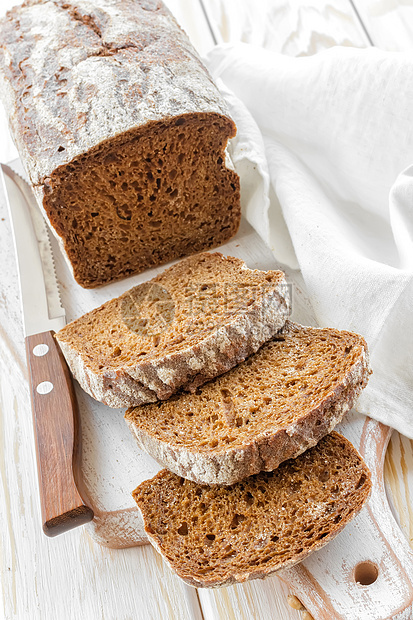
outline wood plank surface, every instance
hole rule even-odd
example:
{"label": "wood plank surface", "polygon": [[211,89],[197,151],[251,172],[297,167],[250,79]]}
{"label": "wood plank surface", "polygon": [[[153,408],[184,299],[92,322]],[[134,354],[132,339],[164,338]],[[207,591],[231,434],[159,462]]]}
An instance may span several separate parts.
{"label": "wood plank surface", "polygon": [[388,51],[411,51],[413,48],[413,4],[412,0],[353,0],[353,4],[361,19],[367,31],[373,45]]}
{"label": "wood plank surface", "polygon": [[[286,604],[287,588],[276,578],[270,580],[271,586],[249,584],[224,589],[211,593],[200,590],[203,616],[200,609],[196,591],[183,585],[149,546],[119,551],[107,549],[92,542],[84,529],[76,530],[51,541],[41,533],[34,447],[15,264],[11,246],[10,231],[4,205],[0,205],[0,257],[2,268],[0,284],[0,515],[3,525],[0,536],[2,596],[3,614],[6,619],[76,620],[177,619],[215,619],[298,620],[302,615]],[[315,0],[311,2],[267,0],[203,0],[215,30],[225,41],[241,40],[255,43],[295,56],[315,53],[334,44],[365,46],[368,40],[350,2],[342,0]],[[410,49],[413,44],[411,21],[412,2],[359,0],[357,6],[375,45],[389,49]],[[413,461],[412,442],[394,432],[387,454],[385,468],[386,485],[402,530],[412,543],[413,536]],[[212,47],[212,38],[198,0],[168,0],[168,3],[202,54]],[[8,160],[16,156],[9,139],[3,114],[0,118],[0,160]],[[0,14],[16,3],[12,0],[1,0]]]}

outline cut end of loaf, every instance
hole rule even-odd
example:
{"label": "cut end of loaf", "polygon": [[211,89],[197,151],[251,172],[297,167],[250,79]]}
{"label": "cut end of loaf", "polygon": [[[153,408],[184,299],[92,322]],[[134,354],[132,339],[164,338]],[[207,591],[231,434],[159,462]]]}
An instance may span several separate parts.
{"label": "cut end of loaf", "polygon": [[140,128],[110,139],[66,165],[60,166],[44,183],[43,207],[55,231],[64,241],[64,248],[72,267],[75,278],[82,287],[91,288],[134,274],[184,256],[221,245],[236,233],[240,222],[239,176],[225,165],[225,149],[228,139],[235,134],[235,126],[229,118],[215,114],[200,113],[184,115],[161,122],[151,122]]}
{"label": "cut end of loaf", "polygon": [[276,471],[256,475],[229,487],[204,487],[164,470],[152,479],[144,482],[132,494],[142,513],[149,540],[179,576],[189,584],[198,587],[216,587],[263,577],[299,562],[334,538],[340,531],[361,509],[371,491],[371,477],[367,466],[350,442],[338,433],[333,432],[321,440],[319,444],[295,459],[286,461]]}
{"label": "cut end of loaf", "polygon": [[140,446],[161,464],[177,474],[201,484],[232,484],[262,470],[272,470],[285,460],[298,455],[331,431],[353,405],[367,382],[370,371],[366,343],[361,336],[349,332],[300,326],[288,321],[283,330],[251,357],[224,375],[208,383],[191,394],[177,394],[167,401],[127,410],[125,418]]}

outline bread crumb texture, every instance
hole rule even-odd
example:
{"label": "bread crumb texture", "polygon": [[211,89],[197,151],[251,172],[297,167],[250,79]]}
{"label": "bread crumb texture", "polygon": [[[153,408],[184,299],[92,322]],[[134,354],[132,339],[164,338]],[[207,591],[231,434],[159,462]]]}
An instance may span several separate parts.
{"label": "bread crumb texture", "polygon": [[264,577],[283,568],[290,567],[327,543],[359,512],[369,495],[371,488],[371,480],[368,468],[351,443],[340,434],[333,432],[322,439],[319,444],[295,459],[288,460],[272,472],[264,472],[246,479],[230,487],[212,487],[202,486],[163,469],[154,479],[143,482],[132,494],[142,513],[149,540],[162,555],[176,573],[189,584],[200,587],[214,587]]}

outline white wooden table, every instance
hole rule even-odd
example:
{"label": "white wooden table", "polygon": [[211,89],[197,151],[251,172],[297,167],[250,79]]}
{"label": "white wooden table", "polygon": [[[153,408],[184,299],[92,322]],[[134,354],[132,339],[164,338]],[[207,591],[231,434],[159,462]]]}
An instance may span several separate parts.
{"label": "white wooden table", "polygon": [[[174,576],[150,546],[121,550],[113,550],[96,545],[81,528],[54,539],[47,539],[41,532],[34,447],[14,256],[9,252],[3,254],[0,278],[0,492],[1,545],[0,564],[2,600],[0,607],[0,618],[10,619],[73,620],[181,619],[298,620],[302,615],[287,605],[287,589],[277,578],[211,591],[197,591],[186,586]],[[200,52],[204,55],[216,42],[241,40],[265,46],[275,51],[294,56],[312,54],[336,44],[363,47],[373,44],[387,50],[413,50],[413,0],[235,0],[189,0],[168,0],[168,4]],[[385,476],[390,500],[402,529],[409,541],[413,542],[413,511],[411,503],[413,488],[413,443],[394,432],[386,457]],[[7,161],[17,156],[7,130],[4,116],[0,114],[0,161]],[[10,229],[4,205],[0,205],[0,249],[10,237]],[[0,0],[0,15],[16,2],[12,0]]]}

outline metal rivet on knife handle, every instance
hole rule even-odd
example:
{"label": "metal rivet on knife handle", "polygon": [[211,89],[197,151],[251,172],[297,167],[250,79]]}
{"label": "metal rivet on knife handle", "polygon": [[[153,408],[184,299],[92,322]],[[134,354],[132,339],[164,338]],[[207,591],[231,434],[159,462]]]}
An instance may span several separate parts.
{"label": "metal rivet on knife handle", "polygon": [[53,383],[52,383],[48,381],[44,381],[44,382],[39,383],[36,388],[36,390],[39,394],[44,395],[48,394],[49,393],[53,390]]}
{"label": "metal rivet on knife handle", "polygon": [[43,344],[36,345],[33,349],[33,353],[36,357],[40,357],[45,355],[48,353],[49,349],[49,348],[46,344],[42,343]]}

